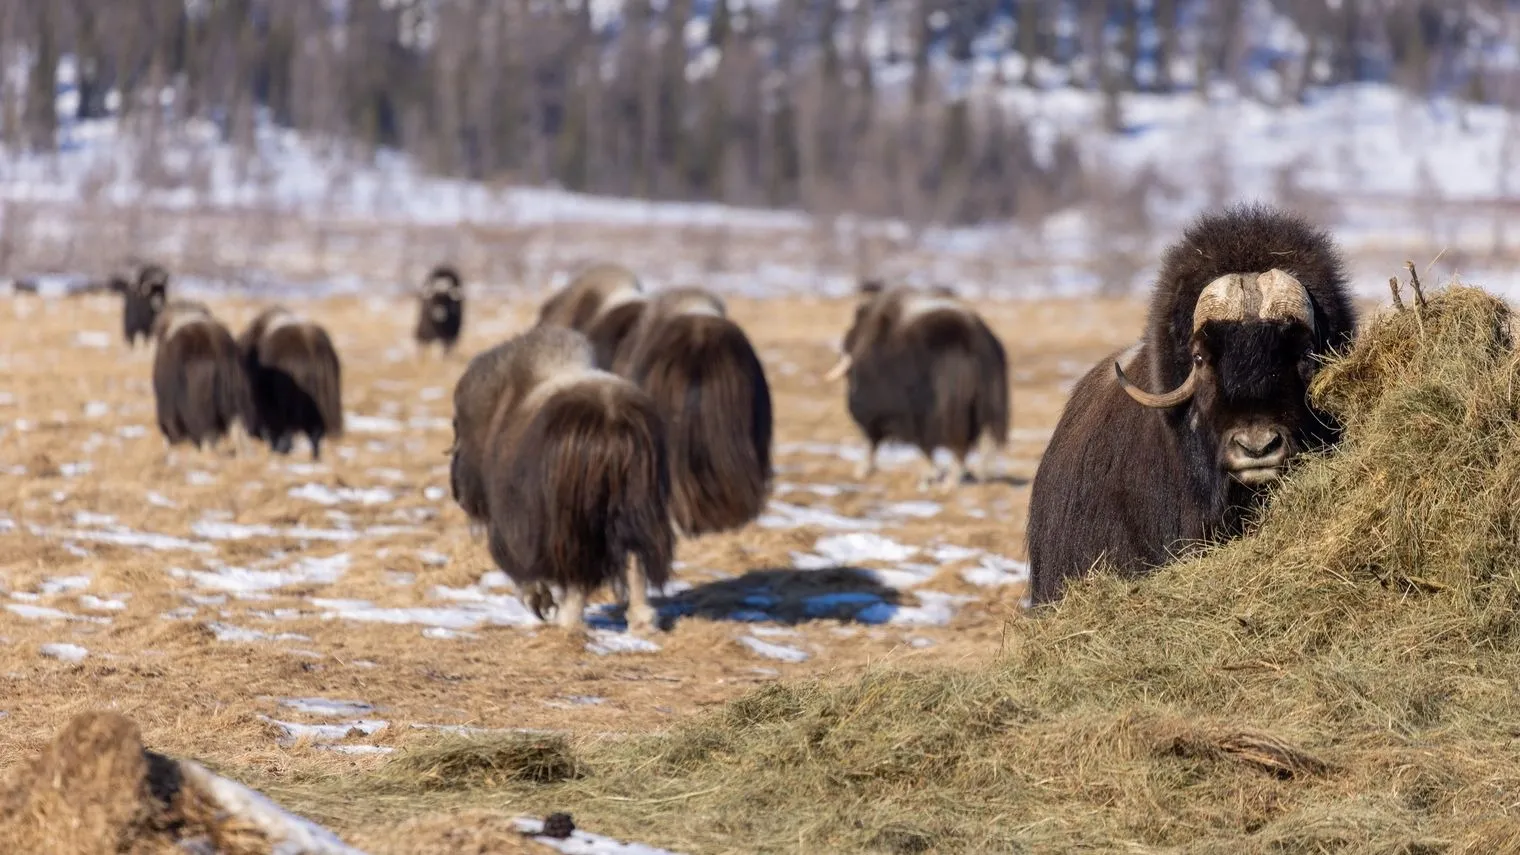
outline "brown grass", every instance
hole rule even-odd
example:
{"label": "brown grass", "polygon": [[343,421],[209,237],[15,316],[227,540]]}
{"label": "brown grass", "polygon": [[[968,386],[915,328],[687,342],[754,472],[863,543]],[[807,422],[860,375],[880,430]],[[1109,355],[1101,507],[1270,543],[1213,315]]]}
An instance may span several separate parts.
{"label": "brown grass", "polygon": [[[1312,392],[1345,422],[1348,439],[1335,455],[1307,459],[1275,495],[1250,536],[1136,582],[1102,574],[1074,587],[1058,608],[1007,626],[1004,657],[972,668],[870,668],[859,678],[795,680],[770,685],[655,735],[576,744],[582,777],[547,785],[510,784],[470,796],[476,805],[504,798],[528,810],[570,810],[579,823],[691,852],[881,852],[1092,851],[1238,853],[1456,853],[1516,851],[1520,822],[1513,806],[1520,779],[1514,712],[1515,678],[1520,666],[1520,556],[1518,552],[1520,367],[1506,306],[1477,289],[1456,286],[1432,298],[1427,307],[1375,318],[1355,350],[1326,368]],[[290,797],[317,806],[363,797],[379,777],[289,789]]]}
{"label": "brown grass", "polygon": [[[431,589],[471,585],[491,563],[450,501],[425,496],[427,488],[447,488],[448,393],[469,355],[526,326],[536,307],[481,298],[472,304],[458,356],[414,358],[409,347],[414,304],[404,299],[333,298],[292,304],[331,326],[344,361],[346,409],[407,424],[398,434],[351,431],[314,471],[302,450],[290,458],[165,451],[153,425],[148,353],[128,353],[118,342],[119,302],[103,297],[51,301],[22,296],[0,304],[0,515],[18,526],[0,537],[0,781],[42,753],[76,713],[109,708],[135,721],[153,750],[195,759],[280,797],[372,852],[518,851],[510,816],[549,812],[503,792],[487,773],[467,785],[414,795],[384,788],[386,762],[439,744],[433,725],[459,725],[499,732],[520,728],[560,733],[574,754],[659,730],[782,678],[840,680],[884,661],[906,669],[985,662],[994,657],[1023,591],[976,588],[949,565],[923,588],[972,597],[949,626],[865,626],[795,614],[794,635],[761,638],[810,652],[804,663],[765,659],[737,642],[753,627],[724,619],[750,582],[763,582],[791,614],[803,597],[836,587],[841,573],[777,573],[827,531],[755,528],[680,544],[675,578],[698,586],[688,599],[696,613],[659,638],[659,653],[597,656],[553,630],[481,626],[470,639],[426,638],[418,626],[324,620],[309,597],[362,599],[387,607],[438,605]],[[895,520],[879,533],[907,545],[956,544],[1021,559],[1027,482],[1073,377],[1138,330],[1138,309],[1127,302],[1056,301],[1038,304],[988,304],[985,312],[1008,346],[1013,367],[1015,434],[1001,483],[965,486],[950,497],[922,496],[912,467],[889,468],[867,483],[855,483],[852,462],[831,453],[781,450],[777,482],[796,489],[778,498],[848,516],[874,514],[884,504],[929,498],[942,506],[937,517]],[[862,444],[843,407],[842,388],[819,383],[852,308],[840,301],[730,301],[761,353],[776,397],[777,443]],[[191,525],[209,513],[243,525],[333,527],[340,511],[351,526],[412,525],[418,530],[345,543],[261,537],[212,542],[212,552],[160,551],[77,539],[80,512],[111,515],[125,528],[195,540]],[[396,749],[392,757],[340,754],[316,740],[284,741],[275,720],[314,724],[336,721],[281,706],[281,698],[358,699],[375,705],[385,730],[333,740],[339,747]],[[352,556],[348,570],[334,583],[292,585],[244,597],[199,587],[193,575],[223,564],[272,570],[342,552]],[[394,502],[328,507],[287,494],[312,482],[326,487],[389,488]],[[364,780],[374,797],[287,801],[286,796],[341,780]],[[241,299],[211,299],[212,308],[239,329],[263,304]],[[77,643],[89,656],[77,664],[39,655],[49,643]],[[22,618],[9,605],[54,608],[87,621]],[[277,638],[218,641],[214,627],[251,628]],[[87,609],[82,596],[127,598],[119,611]],[[54,591],[49,583],[76,574],[90,579],[84,591]],[[78,346],[80,331],[109,335],[104,349]],[[458,810],[482,833],[478,840],[452,827]],[[834,496],[808,492],[822,486],[851,488]],[[627,836],[646,840],[658,830],[632,828]]]}

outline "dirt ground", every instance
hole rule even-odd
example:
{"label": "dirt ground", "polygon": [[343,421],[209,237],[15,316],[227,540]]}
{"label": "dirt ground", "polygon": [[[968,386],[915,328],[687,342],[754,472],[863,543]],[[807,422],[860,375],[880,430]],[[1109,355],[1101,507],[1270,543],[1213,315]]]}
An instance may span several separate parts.
{"label": "dirt ground", "polygon": [[[76,712],[110,708],[136,720],[153,750],[196,758],[232,777],[303,782],[380,766],[390,751],[449,729],[562,731],[582,739],[648,732],[774,679],[854,673],[870,662],[966,664],[996,655],[1004,622],[1019,619],[1028,484],[1070,384],[1096,360],[1138,335],[1144,310],[1137,301],[1053,301],[981,305],[1010,354],[1015,427],[992,484],[965,484],[946,495],[919,492],[913,455],[891,451],[878,476],[858,482],[854,462],[864,447],[845,410],[842,386],[821,381],[852,308],[846,301],[730,301],[763,357],[775,400],[777,476],[768,516],[741,531],[681,543],[667,613],[672,630],[640,644],[604,617],[581,639],[527,620],[447,492],[452,386],[470,355],[526,327],[536,305],[472,301],[460,350],[449,358],[413,353],[414,303],[399,296],[286,303],[328,325],[341,351],[350,431],[314,464],[304,444],[284,459],[257,445],[246,452],[166,450],[154,423],[149,349],[128,350],[120,336],[120,302],[99,296],[54,300],[17,296],[0,305],[0,630],[0,776],[41,749]],[[358,808],[320,818],[355,844],[376,852],[447,851],[451,819],[397,815],[382,824]],[[254,300],[208,300],[235,332],[263,306]]]}

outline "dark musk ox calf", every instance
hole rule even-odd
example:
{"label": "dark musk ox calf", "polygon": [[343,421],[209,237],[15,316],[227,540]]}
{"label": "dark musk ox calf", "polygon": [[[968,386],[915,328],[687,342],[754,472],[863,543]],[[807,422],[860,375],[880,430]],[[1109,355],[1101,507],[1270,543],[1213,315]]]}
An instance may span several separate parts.
{"label": "dark musk ox calf", "polygon": [[168,299],[169,274],[162,266],[150,264],[142,268],[134,281],[125,282],[121,290],[123,297],[123,330],[125,339],[130,347],[135,347],[139,338],[146,341],[151,338],[155,319],[164,308]]}
{"label": "dark musk ox calf", "polygon": [[[972,449],[980,447],[978,479],[986,479],[994,450],[1006,446],[1011,409],[1005,350],[995,334],[971,307],[943,288],[928,292],[885,287],[871,281],[861,286],[861,301],[843,341],[841,360],[824,376],[829,382],[848,376],[847,403],[851,416],[869,441],[869,453],[858,474],[862,478],[874,473],[878,445],[893,440],[916,445],[926,458],[927,473],[921,487],[938,480],[944,488],[960,483],[967,470],[967,459]],[[949,449],[956,461],[945,473],[936,473],[933,457],[937,448]]]}
{"label": "dark musk ox calf", "polygon": [[445,354],[450,353],[455,346],[461,333],[464,303],[463,285],[457,270],[447,265],[439,265],[430,272],[422,287],[419,297],[419,314],[414,336],[420,350],[436,342]]}
{"label": "dark musk ox calf", "polygon": [[542,620],[560,592],[556,620],[562,628],[580,628],[587,596],[605,584],[619,590],[626,604],[630,630],[648,630],[656,624],[656,613],[647,600],[648,585],[660,590],[669,578],[674,538],[669,519],[670,491],[663,422],[649,397],[630,382],[595,367],[589,342],[580,333],[557,327],[536,328],[474,357],[456,385],[451,475],[451,494],[472,522],[484,526],[491,555],[498,566],[525,591],[529,605]]}
{"label": "dark musk ox calf", "polygon": [[659,292],[648,299],[646,308],[614,358],[614,371],[635,383],[651,396],[665,423],[671,476],[673,518],[682,533],[694,536],[738,528],[756,518],[764,508],[772,477],[771,448],[773,421],[771,395],[761,361],[743,330],[728,317],[723,300],[701,289],[683,288]]}
{"label": "dark musk ox calf", "polygon": [[1341,258],[1328,235],[1296,217],[1259,206],[1242,206],[1200,217],[1164,255],[1141,342],[1100,362],[1075,386],[1034,478],[1027,532],[1034,604],[1057,600],[1067,579],[1084,575],[1102,558],[1119,573],[1139,575],[1170,560],[1191,545],[1237,536],[1247,515],[1297,454],[1337,441],[1340,428],[1308,404],[1306,389],[1322,357],[1352,341],[1355,321]]}
{"label": "dark musk ox calf", "polygon": [[547,299],[541,308],[537,325],[565,327],[581,332],[590,340],[598,367],[609,370],[617,352],[643,312],[646,296],[641,282],[633,272],[622,266],[608,263],[600,263],[588,267],[576,274],[569,283]]}
{"label": "dark musk ox calf", "polygon": [[282,455],[291,452],[295,433],[305,434],[311,443],[313,460],[320,458],[320,444],[325,437],[342,435],[344,427],[341,388],[341,362],[327,332],[318,324],[277,305],[258,314],[239,337],[238,346],[251,381],[257,417],[252,432]]}
{"label": "dark musk ox calf", "polygon": [[156,344],[152,372],[158,426],[168,444],[192,443],[198,448],[215,444],[230,432],[247,430],[255,414],[247,377],[231,332],[199,303],[171,302],[157,315],[152,331]]}

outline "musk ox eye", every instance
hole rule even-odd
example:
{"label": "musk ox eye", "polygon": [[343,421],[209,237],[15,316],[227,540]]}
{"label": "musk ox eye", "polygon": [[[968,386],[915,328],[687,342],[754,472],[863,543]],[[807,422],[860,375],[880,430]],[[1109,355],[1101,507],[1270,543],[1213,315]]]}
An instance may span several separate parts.
{"label": "musk ox eye", "polygon": [[1205,360],[1203,353],[1193,353],[1193,364],[1198,367],[1203,367]]}

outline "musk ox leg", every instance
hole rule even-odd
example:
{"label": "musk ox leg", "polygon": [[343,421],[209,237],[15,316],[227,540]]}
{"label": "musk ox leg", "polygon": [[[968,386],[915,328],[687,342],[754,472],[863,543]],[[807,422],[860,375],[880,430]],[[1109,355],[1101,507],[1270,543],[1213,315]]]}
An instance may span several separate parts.
{"label": "musk ox leg", "polygon": [[657,613],[648,600],[648,580],[647,573],[641,562],[634,555],[629,555],[625,566],[627,597],[626,617],[629,631],[636,633],[650,632],[657,629]]}
{"label": "musk ox leg", "polygon": [[564,591],[564,601],[559,606],[556,616],[556,622],[559,627],[568,631],[574,631],[582,629],[584,625],[583,615],[587,598],[587,592],[572,584]]}
{"label": "musk ox leg", "polygon": [[945,473],[941,472],[934,461],[933,449],[924,452],[921,464],[921,473],[918,485],[918,490],[928,490],[940,485]]}
{"label": "musk ox leg", "polygon": [[857,480],[863,480],[874,476],[877,470],[877,458],[879,442],[875,440],[870,440],[866,456],[856,467],[855,476]]}
{"label": "musk ox leg", "polygon": [[549,616],[556,608],[555,598],[552,590],[548,583],[540,581],[532,584],[526,589],[524,597],[526,603],[536,616],[541,620],[547,621]]}
{"label": "musk ox leg", "polygon": [[978,439],[977,450],[978,459],[975,467],[971,472],[978,483],[988,483],[993,476],[993,465],[998,445],[996,439],[989,430],[984,430]]}

